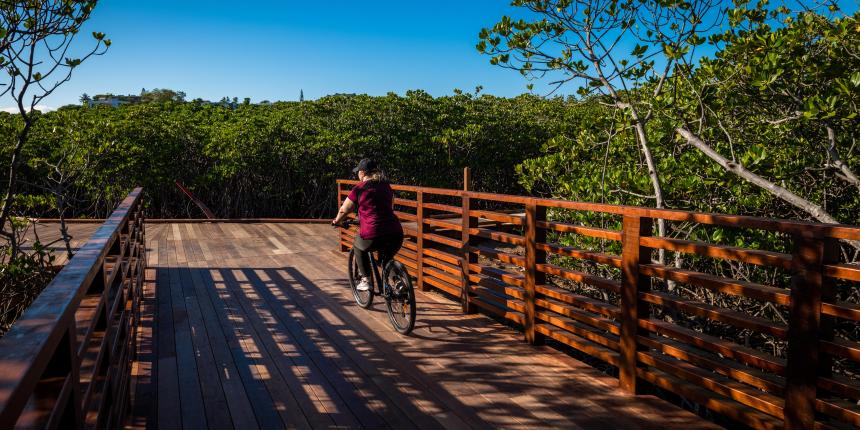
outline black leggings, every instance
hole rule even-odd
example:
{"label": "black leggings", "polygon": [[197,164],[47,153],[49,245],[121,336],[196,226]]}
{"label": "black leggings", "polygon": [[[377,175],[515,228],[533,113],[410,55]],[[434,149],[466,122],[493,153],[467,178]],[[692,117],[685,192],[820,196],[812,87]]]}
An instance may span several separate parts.
{"label": "black leggings", "polygon": [[361,277],[370,277],[370,267],[369,252],[379,251],[379,259],[380,265],[384,268],[386,263],[394,257],[401,247],[404,238],[402,234],[397,234],[380,236],[372,239],[363,239],[356,233],[353,248],[356,256],[360,263],[358,267]]}

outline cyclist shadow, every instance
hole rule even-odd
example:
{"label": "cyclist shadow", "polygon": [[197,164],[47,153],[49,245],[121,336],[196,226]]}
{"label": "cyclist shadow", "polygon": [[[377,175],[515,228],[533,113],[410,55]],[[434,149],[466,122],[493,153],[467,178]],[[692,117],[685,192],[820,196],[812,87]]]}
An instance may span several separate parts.
{"label": "cyclist shadow", "polygon": [[[461,314],[460,305],[455,297],[434,291],[420,291],[416,289],[417,315],[415,327],[409,337],[423,340],[448,344],[486,344],[495,342],[494,337],[488,337],[488,334],[496,334],[507,333],[512,329],[504,323],[485,314],[477,314],[466,316]],[[363,310],[377,314],[387,314],[383,299],[377,295],[372,306]],[[334,286],[341,287],[346,291],[350,290],[349,280],[344,278],[331,278],[317,280],[330,283]],[[346,298],[342,297],[332,296],[338,303],[344,306],[357,306],[351,295]],[[488,327],[489,319],[501,324],[503,326]]]}

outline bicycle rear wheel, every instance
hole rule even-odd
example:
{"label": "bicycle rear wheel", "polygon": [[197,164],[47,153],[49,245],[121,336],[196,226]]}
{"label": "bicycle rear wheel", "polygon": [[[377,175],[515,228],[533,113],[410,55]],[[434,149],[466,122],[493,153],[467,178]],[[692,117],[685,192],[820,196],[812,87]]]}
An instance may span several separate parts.
{"label": "bicycle rear wheel", "polygon": [[371,286],[368,291],[359,291],[355,288],[361,278],[359,267],[360,263],[356,257],[354,250],[350,250],[348,261],[349,273],[349,279],[352,292],[356,302],[361,308],[369,308],[372,304],[374,296],[374,285],[375,281],[374,276],[369,276]]}
{"label": "bicycle rear wheel", "polygon": [[400,333],[405,335],[410,333],[414,327],[416,316],[416,305],[415,296],[411,279],[405,267],[400,262],[392,261],[386,266],[383,278],[384,282],[390,288],[386,297],[386,305],[390,321],[396,330]]}

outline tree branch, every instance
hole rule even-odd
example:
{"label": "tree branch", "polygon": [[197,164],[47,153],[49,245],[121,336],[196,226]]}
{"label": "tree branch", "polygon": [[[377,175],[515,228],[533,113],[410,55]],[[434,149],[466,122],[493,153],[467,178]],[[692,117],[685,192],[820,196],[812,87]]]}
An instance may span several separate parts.
{"label": "tree branch", "polygon": [[[687,142],[695,147],[718,164],[724,169],[753,184],[784,201],[807,213],[819,222],[830,224],[841,224],[838,220],[831,215],[821,206],[807,200],[785,188],[778,185],[748,170],[741,163],[730,161],[721,155],[703,140],[684,127],[678,127],[675,131],[684,138]],[[860,250],[860,241],[847,241],[855,249]]]}

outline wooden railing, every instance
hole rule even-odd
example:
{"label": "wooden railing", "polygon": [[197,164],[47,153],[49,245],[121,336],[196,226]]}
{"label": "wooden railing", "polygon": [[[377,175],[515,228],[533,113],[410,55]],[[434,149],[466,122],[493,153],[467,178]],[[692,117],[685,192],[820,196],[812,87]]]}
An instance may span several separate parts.
{"label": "wooden railing", "polygon": [[130,194],[57,275],[0,341],[0,428],[48,428],[69,429],[89,427],[118,428],[122,426],[129,400],[130,364],[134,357],[143,275],[146,263],[143,219],[141,203],[141,189],[137,188]]}
{"label": "wooden railing", "polygon": [[[837,288],[856,288],[860,278],[860,266],[840,261],[839,241],[860,240],[860,227],[600,204],[412,186],[396,185],[395,208],[408,236],[398,258],[410,269],[420,289],[435,288],[460,299],[466,313],[480,309],[521,327],[526,341],[537,343],[548,337],[616,367],[621,388],[632,395],[654,387],[673,392],[718,414],[754,428],[841,428],[847,425],[860,426],[860,380],[833,370],[836,359],[848,370],[860,370],[860,342],[836,335],[835,324],[855,324],[860,318],[860,305],[837,300]],[[653,227],[661,219],[670,224],[723,229],[782,238],[784,249],[751,249],[717,243],[653,236]],[[658,250],[724,265],[766,268],[777,286],[729,277],[724,273],[701,273],[683,264],[658,264],[654,257]],[[784,353],[738,342],[737,336],[720,336],[700,327],[717,326],[753,337],[770,338]],[[730,300],[750,300],[777,311],[771,318],[719,305]],[[571,222],[577,214],[610,219],[610,228]],[[708,300],[700,295],[683,294],[678,286],[697,288],[727,300]],[[582,243],[601,243],[600,249],[566,246],[559,242],[573,238]],[[341,250],[349,249],[356,228],[341,231]],[[356,181],[338,180],[338,198],[342,200]],[[570,262],[588,263],[601,270],[572,270],[573,265],[560,262],[562,258]]]}

